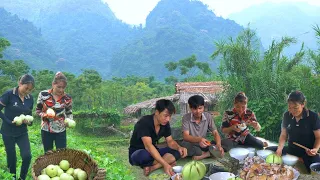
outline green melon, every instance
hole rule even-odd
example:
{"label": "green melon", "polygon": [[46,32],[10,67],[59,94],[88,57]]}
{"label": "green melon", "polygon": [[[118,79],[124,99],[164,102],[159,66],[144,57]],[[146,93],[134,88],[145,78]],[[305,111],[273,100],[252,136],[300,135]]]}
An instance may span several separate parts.
{"label": "green melon", "polygon": [[273,164],[282,164],[282,158],[279,156],[275,154],[271,154],[267,156],[266,159],[266,163]]}
{"label": "green melon", "polygon": [[182,176],[184,180],[201,180],[204,176],[206,172],[206,167],[202,162],[198,161],[193,161],[191,162],[190,162],[185,165],[184,166],[182,172]]}

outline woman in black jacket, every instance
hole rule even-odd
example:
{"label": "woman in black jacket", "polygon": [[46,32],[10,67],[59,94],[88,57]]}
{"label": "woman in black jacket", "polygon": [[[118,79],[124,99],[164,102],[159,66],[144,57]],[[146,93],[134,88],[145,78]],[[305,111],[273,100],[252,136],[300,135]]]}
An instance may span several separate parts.
{"label": "woman in black jacket", "polygon": [[[13,174],[16,178],[16,160],[17,162],[15,146],[17,144],[20,149],[20,153],[22,160],[22,164],[20,174],[20,180],[25,180],[27,175],[31,160],[32,157],[30,147],[30,141],[29,141],[27,125],[32,125],[32,123],[24,118],[22,120],[22,125],[18,122],[14,121],[14,118],[21,115],[31,115],[34,103],[33,98],[30,94],[34,87],[34,78],[30,75],[26,74],[21,76],[18,83],[18,87],[16,87],[5,92],[0,98],[0,117],[2,120],[1,132],[3,141],[4,142],[7,158],[7,166],[11,174]],[[2,109],[5,109],[3,114]]]}
{"label": "woman in black jacket", "polygon": [[[288,111],[284,113],[282,123],[281,134],[279,138],[279,145],[276,147],[268,147],[268,149],[275,151],[277,155],[281,156],[283,154],[291,154],[302,158],[305,166],[310,173],[310,165],[316,162],[320,162],[320,157],[317,153],[320,147],[320,120],[318,114],[306,108],[306,99],[302,92],[298,91],[293,91],[295,92],[290,93],[287,100],[288,104]],[[308,148],[307,150],[304,149],[293,144],[293,142],[300,144]],[[288,139],[288,146],[285,146],[285,143]]]}

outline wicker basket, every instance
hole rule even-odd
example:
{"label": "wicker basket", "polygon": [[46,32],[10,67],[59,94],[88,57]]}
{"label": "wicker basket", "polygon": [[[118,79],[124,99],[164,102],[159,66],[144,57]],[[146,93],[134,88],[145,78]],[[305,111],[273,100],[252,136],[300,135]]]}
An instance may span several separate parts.
{"label": "wicker basket", "polygon": [[59,164],[61,160],[68,160],[70,164],[70,167],[75,168],[73,169],[80,168],[86,172],[89,180],[105,180],[106,178],[106,173],[105,169],[98,168],[97,164],[89,155],[82,151],[71,149],[60,149],[55,151],[49,152],[37,158],[35,162],[32,167],[32,175],[33,179],[37,180],[37,176],[41,175],[41,170],[45,168],[49,165],[52,164],[57,165]]}

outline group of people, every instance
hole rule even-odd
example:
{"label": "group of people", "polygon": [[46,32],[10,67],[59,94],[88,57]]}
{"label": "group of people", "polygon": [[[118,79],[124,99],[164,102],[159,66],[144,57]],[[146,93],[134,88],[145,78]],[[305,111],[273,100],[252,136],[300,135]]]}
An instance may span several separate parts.
{"label": "group of people", "polygon": [[[27,126],[31,126],[33,123],[23,119],[23,124],[17,124],[12,120],[16,117],[22,114],[27,115],[32,115],[32,111],[34,106],[34,101],[31,93],[35,86],[35,81],[32,75],[26,74],[21,76],[18,82],[18,86],[5,92],[0,98],[0,117],[2,120],[1,133],[6,153],[8,170],[14,177],[16,179],[16,166],[17,162],[15,145],[17,144],[20,150],[20,154],[22,159],[22,164],[19,178],[17,179],[24,180],[26,179],[27,174],[32,158]],[[56,149],[62,148],[66,148],[67,144],[66,135],[66,129],[68,125],[64,122],[65,118],[72,118],[72,98],[64,92],[67,85],[67,78],[63,73],[58,72],[53,79],[51,89],[42,91],[39,94],[36,104],[36,114],[41,117],[41,136],[44,152],[52,151],[55,143]],[[53,109],[55,113],[55,116],[50,116],[46,113],[49,108]],[[1,112],[3,108],[5,112]]]}
{"label": "group of people", "polygon": [[[235,96],[232,109],[224,112],[221,127],[221,131],[228,137],[222,140],[211,114],[205,111],[205,102],[203,97],[199,95],[191,96],[188,100],[190,111],[182,117],[182,127],[183,141],[177,143],[171,135],[170,119],[175,112],[175,107],[170,100],[162,99],[157,101],[154,114],[144,116],[135,124],[129,147],[129,161],[131,165],[141,166],[146,176],[155,170],[163,167],[164,172],[170,176],[174,174],[172,168],[180,158],[191,157],[195,160],[199,160],[213,156],[218,157],[223,157],[224,153],[237,146],[246,146],[261,149],[266,147],[279,155],[288,153],[302,158],[306,168],[310,171],[310,164],[320,161],[320,157],[317,153],[320,147],[320,120],[318,114],[306,108],[306,99],[302,92],[296,91],[290,93],[287,100],[288,106],[288,111],[284,112],[278,146],[268,147],[267,143],[260,140],[251,134],[249,126],[258,131],[262,129],[253,111],[247,108],[248,99],[244,93],[239,93]],[[16,176],[16,164],[17,160],[15,147],[16,143],[20,149],[20,154],[22,158],[22,164],[19,179],[25,180],[32,158],[27,126],[31,126],[32,122],[24,120],[22,125],[15,124],[13,120],[16,116],[25,115],[32,115],[34,103],[31,93],[35,86],[34,78],[30,74],[25,74],[18,80],[18,86],[5,92],[0,98],[0,116],[2,120],[1,133],[6,153],[9,172]],[[44,152],[52,151],[55,143],[56,149],[67,147],[66,129],[68,125],[63,121],[67,118],[73,119],[72,114],[72,98],[64,92],[67,85],[67,77],[59,71],[52,80],[52,89],[40,91],[36,104],[36,114],[41,117],[41,136]],[[158,148],[159,140],[164,137],[168,147]],[[54,117],[49,116],[46,112],[50,108],[56,112]],[[294,141],[308,148],[307,150],[295,146]],[[212,135],[213,139],[209,141],[208,133]]]}
{"label": "group of people", "polygon": [[[163,99],[156,101],[155,114],[144,116],[135,124],[130,142],[129,151],[129,161],[131,165],[139,166],[143,169],[144,175],[148,175],[153,171],[162,167],[165,173],[171,177],[174,173],[172,168],[180,158],[191,157],[195,160],[199,160],[210,157],[214,157],[219,158],[224,156],[224,153],[237,146],[252,147],[259,149],[266,148],[272,150],[279,156],[288,153],[302,158],[307,169],[310,173],[310,164],[316,162],[320,162],[320,157],[317,153],[320,147],[320,120],[318,114],[306,108],[306,99],[302,92],[298,91],[290,93],[287,100],[288,106],[288,110],[283,116],[281,133],[278,146],[268,146],[267,141],[262,141],[250,133],[250,127],[258,131],[262,129],[253,111],[247,108],[248,99],[244,93],[240,92],[235,96],[232,109],[224,112],[222,120],[221,131],[226,135],[226,139],[221,139],[213,118],[211,114],[204,111],[205,106],[204,98],[199,95],[191,96],[188,100],[190,112],[184,115],[182,119],[182,127],[183,140],[180,142],[175,141],[171,135],[170,121],[171,117],[175,112],[175,108],[173,104],[170,100]],[[163,136],[168,146],[158,148],[158,142]],[[308,148],[308,151],[294,145],[293,142],[303,145]],[[213,140],[209,140],[208,134],[213,135]],[[289,146],[284,147],[287,140]]]}

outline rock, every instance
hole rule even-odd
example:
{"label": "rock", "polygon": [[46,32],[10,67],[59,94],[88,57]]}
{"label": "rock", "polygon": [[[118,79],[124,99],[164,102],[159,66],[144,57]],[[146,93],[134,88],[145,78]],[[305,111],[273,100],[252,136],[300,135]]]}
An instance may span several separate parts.
{"label": "rock", "polygon": [[297,179],[300,180],[319,180],[320,179],[320,175],[316,175],[304,174],[300,174],[299,178]]}

